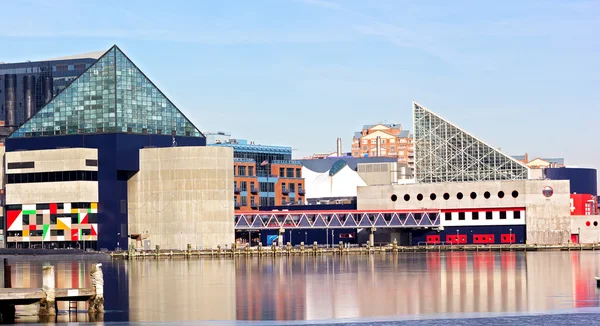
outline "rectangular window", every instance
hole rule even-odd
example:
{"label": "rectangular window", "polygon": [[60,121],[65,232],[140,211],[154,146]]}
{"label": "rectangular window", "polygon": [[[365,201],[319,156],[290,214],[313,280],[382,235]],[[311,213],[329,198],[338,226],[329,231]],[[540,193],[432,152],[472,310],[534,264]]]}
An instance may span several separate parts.
{"label": "rectangular window", "polygon": [[283,183],[281,184],[282,190],[287,190],[286,187],[286,183]]}
{"label": "rectangular window", "polygon": [[126,214],[127,212],[127,204],[126,200],[121,200],[120,203],[120,208],[121,214]]}
{"label": "rectangular window", "polygon": [[301,170],[300,168],[296,168],[296,178],[301,178]]}
{"label": "rectangular window", "polygon": [[41,214],[37,214],[36,217],[36,225],[41,225],[45,224],[43,222],[43,215]]}
{"label": "rectangular window", "polygon": [[252,176],[256,175],[254,173],[254,167],[252,166],[248,166],[248,176]]}
{"label": "rectangular window", "polygon": [[246,166],[238,166],[238,175],[241,176],[246,176]]}
{"label": "rectangular window", "polygon": [[25,225],[29,225],[29,215],[24,214],[22,217],[22,224]]}
{"label": "rectangular window", "polygon": [[472,220],[479,220],[479,212],[472,212]]}
{"label": "rectangular window", "polygon": [[486,214],[486,220],[492,220],[493,218],[493,213],[491,211],[487,211]]}
{"label": "rectangular window", "polygon": [[241,206],[247,206],[247,198],[248,197],[244,196],[239,197],[241,198]]}
{"label": "rectangular window", "polygon": [[82,235],[91,235],[91,229],[82,229],[81,231]]}
{"label": "rectangular window", "polygon": [[450,212],[446,212],[445,214],[444,212],[445,218],[446,221],[450,221],[452,220],[452,216]]}
{"label": "rectangular window", "polygon": [[514,211],[513,213],[514,219],[520,219],[521,217],[521,211]]}
{"label": "rectangular window", "polygon": [[50,224],[57,224],[57,216],[55,215],[50,215]]}
{"label": "rectangular window", "polygon": [[17,169],[34,168],[35,166],[34,162],[15,162],[11,163],[8,163],[7,166],[8,169]]}
{"label": "rectangular window", "polygon": [[280,168],[279,171],[279,177],[285,177],[285,168]]}
{"label": "rectangular window", "polygon": [[97,167],[98,165],[98,160],[87,159],[85,160],[86,166],[93,166]]}
{"label": "rectangular window", "polygon": [[459,212],[459,218],[457,219],[461,220],[465,220],[465,212]]}
{"label": "rectangular window", "polygon": [[506,219],[507,214],[506,211],[501,211],[500,214],[500,219]]}
{"label": "rectangular window", "polygon": [[295,177],[294,176],[294,169],[292,168],[287,168],[286,171],[286,177],[291,178]]}
{"label": "rectangular window", "polygon": [[242,181],[241,184],[241,191],[245,191],[249,190],[247,188],[247,183],[246,181]]}
{"label": "rectangular window", "polygon": [[290,183],[289,186],[289,191],[291,192],[295,192],[295,185],[294,183]]}

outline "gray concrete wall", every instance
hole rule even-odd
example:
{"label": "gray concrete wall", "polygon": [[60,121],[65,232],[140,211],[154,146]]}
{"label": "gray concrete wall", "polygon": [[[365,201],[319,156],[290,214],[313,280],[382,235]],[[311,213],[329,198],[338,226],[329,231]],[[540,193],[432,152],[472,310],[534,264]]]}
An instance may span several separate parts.
{"label": "gray concrete wall", "polygon": [[[571,218],[571,234],[575,234],[579,235],[579,243],[587,244],[592,243],[600,243],[600,215],[572,215]],[[589,221],[589,227],[587,224]]]}
{"label": "gray concrete wall", "polygon": [[170,148],[153,148],[140,150],[140,171],[128,181],[128,198],[129,234],[138,234],[150,240],[152,248],[157,245],[164,249],[184,249],[189,243],[195,248],[200,246],[214,248],[218,245],[230,245],[234,242],[233,167],[233,149],[225,147],[172,147]]}
{"label": "gray concrete wall", "polygon": [[411,173],[407,164],[401,164],[397,162],[384,162],[382,163],[359,163],[357,166],[357,172],[362,179],[369,185],[388,185],[397,183],[399,180],[403,180],[409,178]]}
{"label": "gray concrete wall", "polygon": [[[357,187],[357,205],[359,210],[384,209],[404,210],[433,209],[466,209],[489,208],[505,208],[526,207],[526,213],[527,239],[528,243],[549,244],[568,243],[570,236],[570,204],[569,181],[561,180],[517,180],[513,181],[502,181],[446,183],[375,186]],[[543,196],[542,191],[547,185],[553,188],[554,194],[548,198]],[[504,192],[504,198],[499,198],[499,191]],[[443,198],[446,193],[450,196],[448,200]],[[484,196],[487,191],[490,195],[489,199]],[[471,193],[476,194],[475,199],[471,199]],[[462,199],[458,199],[459,192],[463,195]],[[516,190],[516,198],[511,195]],[[422,194],[422,200],[417,199]],[[485,223],[484,219],[478,223]],[[436,199],[431,199],[434,194]],[[391,200],[394,195],[396,200]]]}

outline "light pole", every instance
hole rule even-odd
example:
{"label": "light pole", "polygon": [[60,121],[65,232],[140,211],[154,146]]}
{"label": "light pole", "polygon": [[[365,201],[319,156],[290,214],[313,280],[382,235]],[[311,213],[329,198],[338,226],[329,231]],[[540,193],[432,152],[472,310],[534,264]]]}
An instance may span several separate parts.
{"label": "light pole", "polygon": [[117,233],[117,249],[119,246],[119,241],[120,233]]}
{"label": "light pole", "polygon": [[458,228],[456,232],[457,232],[456,244],[458,245],[459,241],[459,230]]}
{"label": "light pole", "polygon": [[251,230],[249,230],[248,233],[248,246],[251,246]]}
{"label": "light pole", "polygon": [[509,231],[509,244],[512,244],[513,240],[512,242],[512,228],[510,228]]}
{"label": "light pole", "polygon": [[329,247],[328,236],[327,229],[325,229],[326,233],[326,246]]}
{"label": "light pole", "polygon": [[305,231],[305,244],[307,244],[307,231]]}
{"label": "light pole", "polygon": [[332,249],[334,245],[334,230],[331,231],[332,237]]}

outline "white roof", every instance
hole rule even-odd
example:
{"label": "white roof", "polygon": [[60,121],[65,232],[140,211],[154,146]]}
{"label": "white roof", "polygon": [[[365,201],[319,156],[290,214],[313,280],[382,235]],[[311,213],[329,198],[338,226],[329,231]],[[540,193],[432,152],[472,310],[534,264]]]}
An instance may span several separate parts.
{"label": "white roof", "polygon": [[305,184],[306,198],[320,198],[343,197],[353,197],[357,196],[357,187],[367,185],[358,174],[358,173],[347,166],[345,166],[333,176],[329,176],[329,170],[322,173],[315,172],[305,167],[302,168],[302,174],[305,180]]}
{"label": "white roof", "polygon": [[105,50],[103,51],[98,51],[81,54],[78,54],[74,55],[55,58],[49,59],[43,61],[56,61],[62,60],[83,59],[90,59],[88,58],[94,59],[98,59],[107,51]]}

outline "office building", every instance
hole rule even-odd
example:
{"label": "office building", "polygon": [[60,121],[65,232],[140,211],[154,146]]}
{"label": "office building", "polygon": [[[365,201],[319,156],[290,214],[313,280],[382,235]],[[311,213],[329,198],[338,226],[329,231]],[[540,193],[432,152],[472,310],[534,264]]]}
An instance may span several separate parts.
{"label": "office building", "polygon": [[305,203],[305,187],[301,162],[297,160],[292,160],[292,147],[261,145],[241,139],[230,139],[226,142],[209,144],[211,146],[232,148],[234,157],[234,174],[235,208],[239,211],[245,211],[258,210],[259,206],[299,205]]}
{"label": "office building", "polygon": [[33,62],[29,61],[16,63],[0,63],[0,116],[7,127],[17,127],[32,116],[98,59],[105,52],[93,52],[84,54]]}

